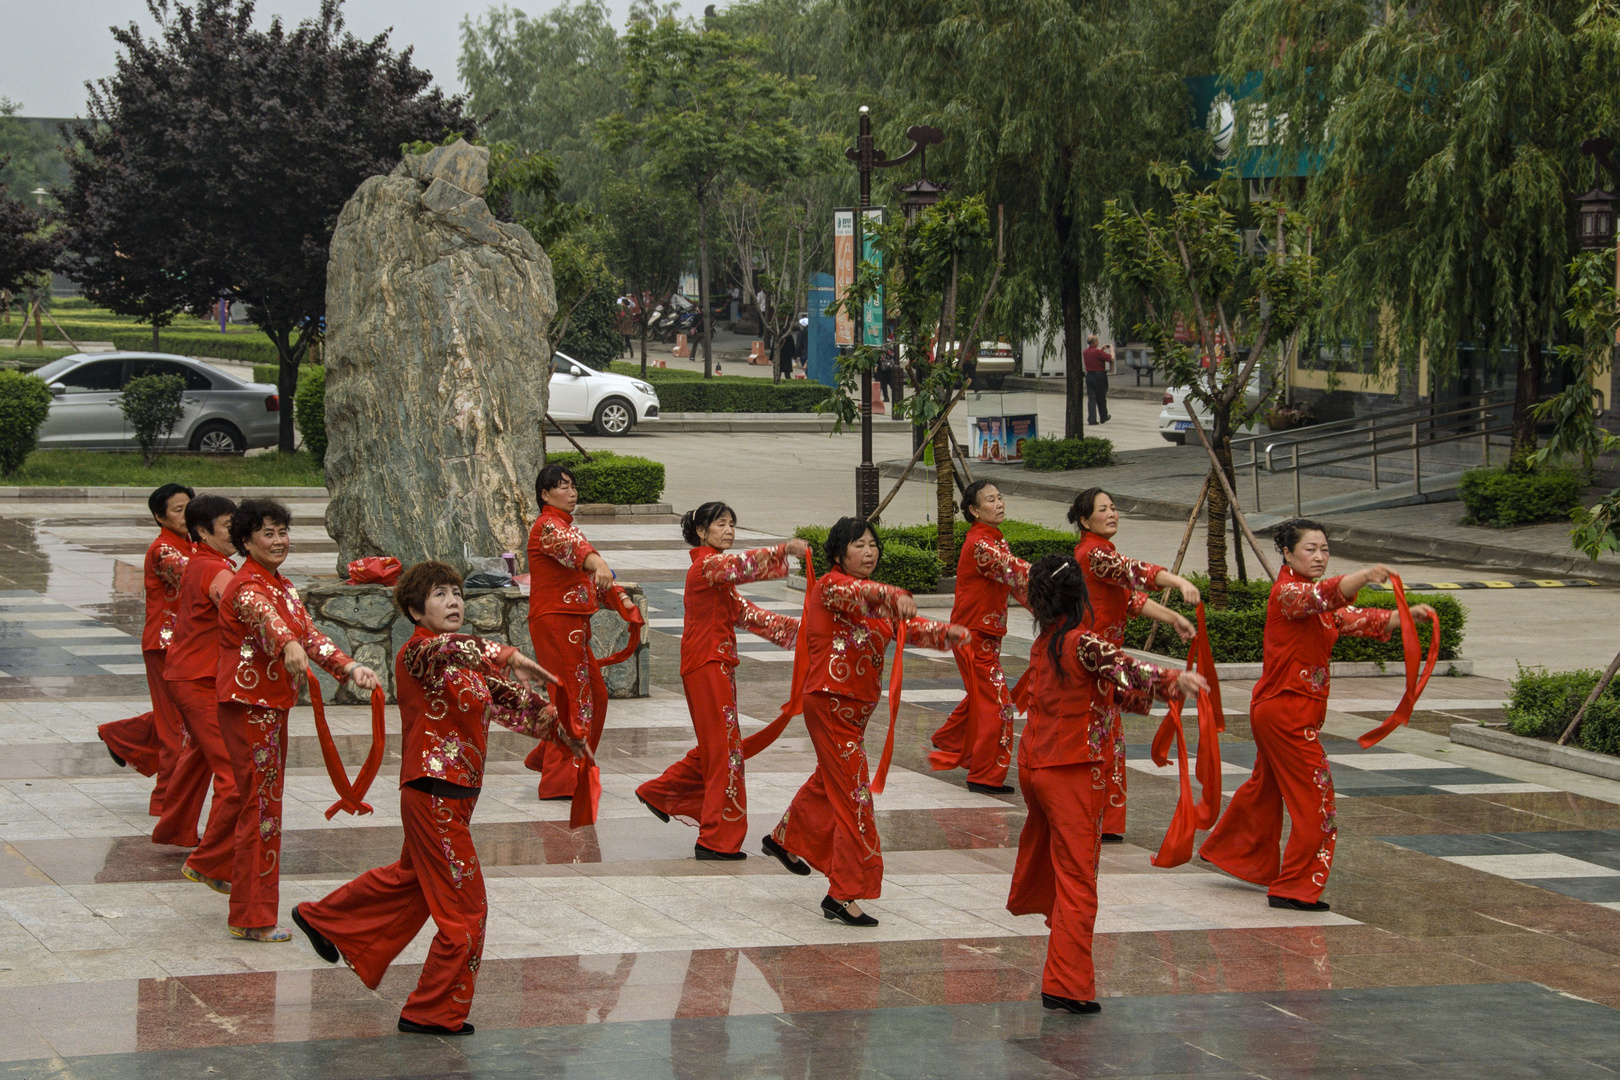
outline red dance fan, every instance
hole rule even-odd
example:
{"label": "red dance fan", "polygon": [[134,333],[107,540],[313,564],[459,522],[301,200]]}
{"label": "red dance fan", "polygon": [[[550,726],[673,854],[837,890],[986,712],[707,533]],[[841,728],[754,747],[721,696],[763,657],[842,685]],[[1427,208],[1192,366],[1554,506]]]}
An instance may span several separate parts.
{"label": "red dance fan", "polygon": [[1194,801],[1182,715],[1183,700],[1173,701],[1154,738],[1150,757],[1160,768],[1168,764],[1171,741],[1177,748],[1180,793],[1174,815],[1158,852],[1150,858],[1153,866],[1174,867],[1190,861],[1196,831],[1212,829],[1221,811],[1222,766],[1218,735],[1225,730],[1218,679],[1206,626],[1204,605],[1197,606],[1197,633],[1188,650],[1187,669],[1199,671],[1209,681],[1209,689],[1197,694],[1199,737],[1195,770],[1201,789],[1201,799]]}
{"label": "red dance fan", "polygon": [[372,744],[353,783],[349,781],[346,770],[327,723],[318,681],[312,677],[308,680],[318,739],[327,773],[339,797],[338,801],[324,812],[329,821],[340,810],[355,815],[370,814],[374,809],[363,800],[379,770],[386,745],[385,720],[385,697],[381,687],[371,693]]}
{"label": "red dance fan", "polygon": [[1425,688],[1437,663],[1441,636],[1438,613],[1430,614],[1431,629],[1428,653],[1420,674],[1420,647],[1415,620],[1411,613],[1401,578],[1391,573],[1390,580],[1396,602],[1402,636],[1406,689],[1395,711],[1379,726],[1357,739],[1363,750],[1375,745],[1398,727],[1408,723],[1419,697]]}

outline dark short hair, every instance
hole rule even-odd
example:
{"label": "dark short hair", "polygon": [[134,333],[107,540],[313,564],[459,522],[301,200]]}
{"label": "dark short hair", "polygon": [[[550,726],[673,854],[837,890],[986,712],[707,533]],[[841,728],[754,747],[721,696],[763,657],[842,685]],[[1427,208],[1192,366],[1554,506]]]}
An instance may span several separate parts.
{"label": "dark short hair", "polygon": [[206,493],[191,499],[187,506],[185,514],[185,522],[190,538],[193,542],[201,542],[200,529],[205,527],[212,531],[213,524],[221,516],[235,513],[237,506],[233,500],[217,494]]}
{"label": "dark short hair", "polygon": [[683,536],[691,547],[701,546],[702,541],[698,534],[699,529],[709,529],[722,515],[730,515],[733,525],[737,525],[737,516],[734,510],[722,501],[709,501],[683,515],[681,525]]}
{"label": "dark short hair", "polygon": [[150,495],[148,501],[149,510],[155,518],[166,513],[168,503],[176,494],[185,494],[188,498],[192,498],[196,495],[192,488],[178,483],[167,483],[154,490]]}
{"label": "dark short hair", "polygon": [[462,577],[454,568],[445,563],[437,561],[425,561],[413,565],[402,574],[394,588],[394,600],[401,613],[415,625],[418,621],[411,611],[425,611],[425,602],[436,587],[444,585],[462,586]]}
{"label": "dark short hair", "polygon": [[1092,611],[1083,571],[1071,556],[1052,554],[1037,559],[1030,567],[1028,592],[1029,606],[1038,634],[1053,630],[1048,642],[1049,655],[1060,679],[1064,678],[1061,661],[1063,640],[1069,632],[1083,625],[1091,616]]}
{"label": "dark short hair", "polygon": [[543,467],[537,477],[535,489],[537,501],[541,506],[545,505],[544,492],[554,489],[559,486],[564,477],[577,488],[578,484],[574,474],[569,467],[558,464],[548,464]]}
{"label": "dark short hair", "polygon": [[268,521],[272,524],[290,527],[292,518],[289,509],[279,501],[267,498],[248,498],[238,505],[232,515],[229,528],[231,542],[239,554],[246,555],[246,544],[251,535]]}
{"label": "dark short hair", "polygon": [[865,519],[860,517],[842,517],[830,529],[825,545],[826,553],[829,563],[842,568],[842,562],[849,546],[863,537],[867,532],[871,533],[878,547],[880,562],[882,553],[882,543],[875,527]]}
{"label": "dark short hair", "polygon": [[975,510],[979,494],[984,488],[994,486],[992,481],[980,479],[973,482],[967,486],[963,493],[961,503],[961,510],[964,516],[970,524],[977,522],[977,516]]}
{"label": "dark short hair", "polygon": [[1100,487],[1092,487],[1083,490],[1076,496],[1067,515],[1067,520],[1078,529],[1084,530],[1084,520],[1093,514],[1098,496],[1110,494]]}
{"label": "dark short hair", "polygon": [[1283,555],[1290,553],[1299,542],[1303,534],[1310,531],[1319,531],[1326,537],[1326,529],[1315,521],[1301,517],[1288,520],[1277,527],[1274,537],[1274,544],[1278,552]]}

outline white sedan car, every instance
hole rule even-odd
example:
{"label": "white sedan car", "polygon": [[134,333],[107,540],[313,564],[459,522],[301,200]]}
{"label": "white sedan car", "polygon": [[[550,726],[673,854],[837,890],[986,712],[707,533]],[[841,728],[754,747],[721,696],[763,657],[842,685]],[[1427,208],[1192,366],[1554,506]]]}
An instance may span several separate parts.
{"label": "white sedan car", "polygon": [[[1186,444],[1191,439],[1196,446],[1196,436],[1192,434],[1192,424],[1186,409],[1187,387],[1174,387],[1166,389],[1162,401],[1163,407],[1158,418],[1158,431],[1164,439],[1178,445]],[[1194,400],[1193,407],[1199,421],[1208,433],[1212,421],[1212,415],[1204,404]],[[1260,398],[1257,378],[1252,378],[1245,394],[1246,403],[1252,408],[1258,405]]]}
{"label": "white sedan car", "polygon": [[624,436],[639,422],[659,418],[659,400],[653,387],[642,380],[609,372],[597,371],[561,352],[556,352],[549,384],[548,413],[558,423],[591,424],[600,435]]}

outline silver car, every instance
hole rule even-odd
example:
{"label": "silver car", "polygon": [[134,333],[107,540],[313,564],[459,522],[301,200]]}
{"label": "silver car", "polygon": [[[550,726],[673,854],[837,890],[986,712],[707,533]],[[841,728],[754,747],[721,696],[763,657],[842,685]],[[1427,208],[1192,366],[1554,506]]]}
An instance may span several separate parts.
{"label": "silver car", "polygon": [[121,390],[131,379],[151,375],[178,375],[185,380],[182,417],[162,449],[233,453],[277,445],[281,402],[275,386],[246,382],[192,358],[160,353],[118,352],[70,355],[52,362],[32,372],[48,384],[54,399],[37,438],[41,449],[134,449],[138,445],[120,407]]}

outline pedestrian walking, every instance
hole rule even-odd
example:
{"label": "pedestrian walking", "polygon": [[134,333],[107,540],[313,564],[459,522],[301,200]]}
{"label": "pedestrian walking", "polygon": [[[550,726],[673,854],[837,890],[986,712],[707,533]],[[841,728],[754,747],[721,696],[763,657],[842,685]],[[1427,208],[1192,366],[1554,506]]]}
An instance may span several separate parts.
{"label": "pedestrian walking", "polygon": [[1088,423],[1095,425],[1107,423],[1110,418],[1107,406],[1108,378],[1114,369],[1115,361],[1111,348],[1101,348],[1096,334],[1087,337],[1087,347],[1082,354],[1087,394]]}

